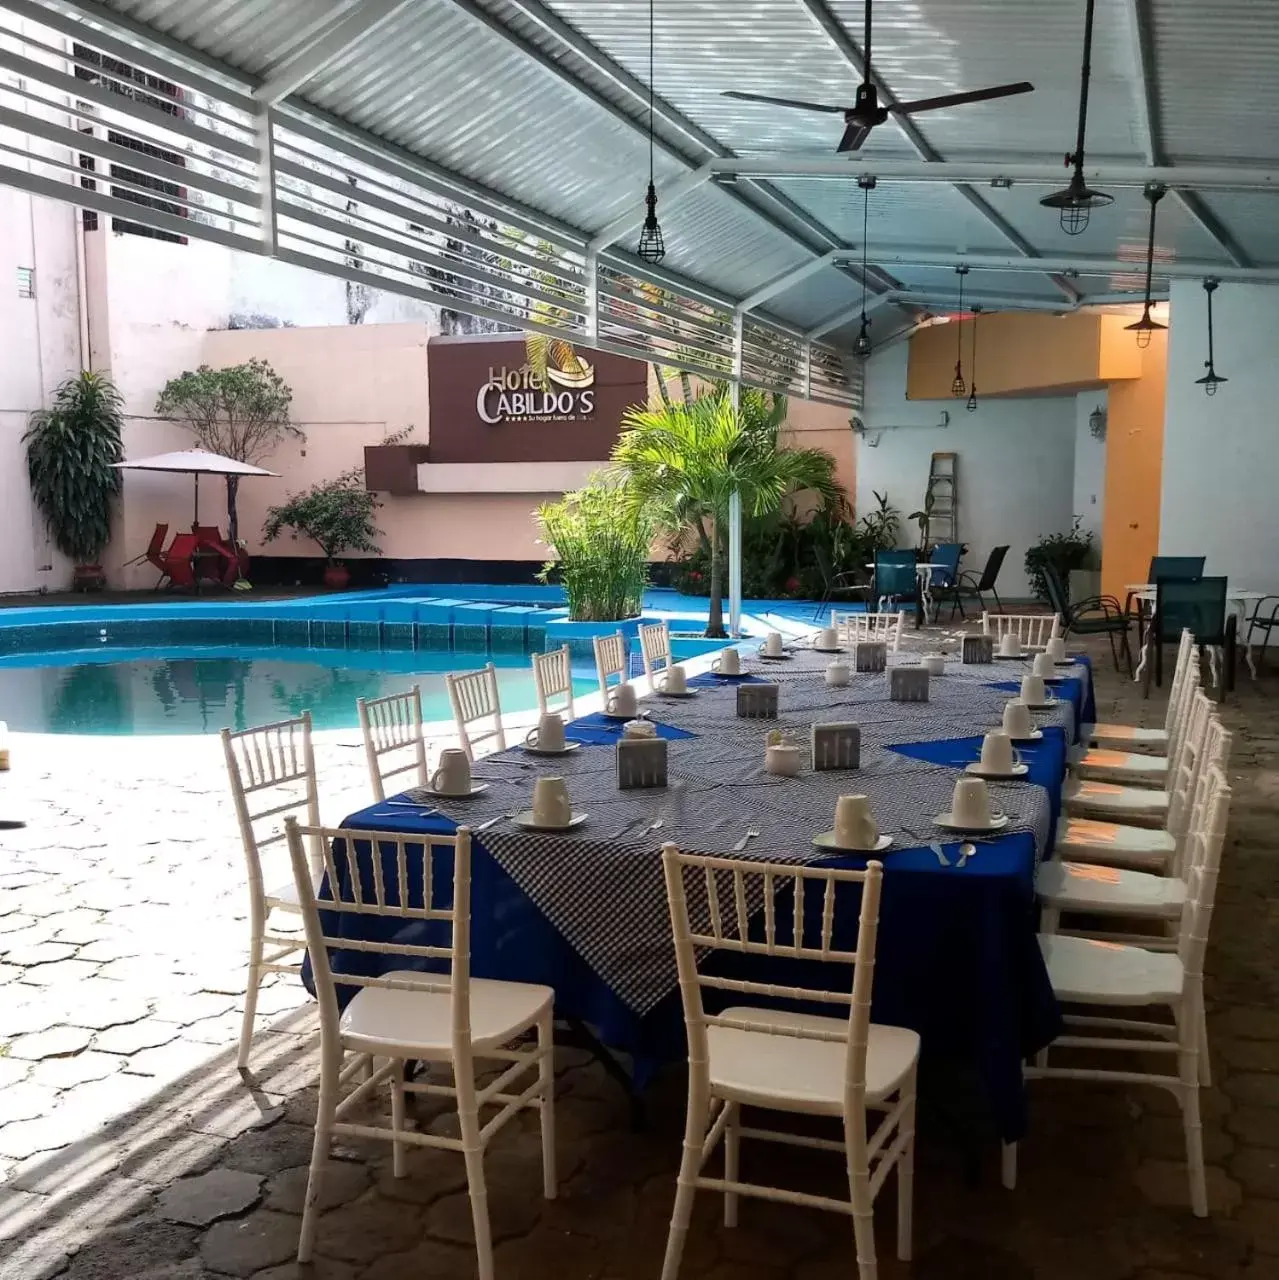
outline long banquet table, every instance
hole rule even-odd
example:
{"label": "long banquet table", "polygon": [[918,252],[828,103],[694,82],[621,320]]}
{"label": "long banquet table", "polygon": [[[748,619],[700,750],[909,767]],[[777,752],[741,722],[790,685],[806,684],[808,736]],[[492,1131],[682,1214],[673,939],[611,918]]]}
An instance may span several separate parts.
{"label": "long banquet table", "polygon": [[[943,842],[951,866],[943,866],[928,845],[940,835],[930,820],[949,805],[953,784],[965,764],[977,760],[983,730],[995,727],[1028,662],[965,666],[952,658],[924,704],[891,702],[887,674],[856,674],[847,688],[828,688],[822,675],[829,657],[802,649],[775,663],[744,652],[741,680],[698,675],[692,699],[652,697],[644,705],[669,747],[670,786],[662,790],[618,791],[613,750],[621,725],[595,713],[570,723],[567,735],[583,749],[552,760],[517,748],[476,761],[473,775],[489,788],[467,800],[428,799],[434,814],[380,803],[351,815],[342,826],[368,832],[447,833],[529,807],[534,779],[541,773],[566,777],[575,809],[590,813],[583,826],[565,833],[527,832],[504,819],[472,839],[472,971],[475,976],[546,983],[555,989],[557,1015],[587,1025],[607,1045],[631,1056],[635,1087],[643,1089],[657,1068],[684,1055],[682,1022],[659,849],[667,840],[694,852],[728,854],[749,828],[757,832],[738,857],[864,867],[864,857],[827,858],[810,840],[830,827],[838,794],[869,794],[881,831],[895,835],[886,853],[873,1005],[874,1020],[916,1028],[922,1035],[925,1057],[974,1081],[993,1126],[1007,1141],[1020,1137],[1026,1125],[1020,1063],[1059,1033],[1059,1016],[1035,938],[1034,875],[1039,861],[1050,854],[1070,741],[1095,717],[1087,662],[1063,669],[1054,709],[1034,714],[1044,738],[1021,747],[1030,772],[1025,782],[991,784],[992,803],[1013,817],[1003,834],[981,841],[965,866],[957,866],[958,836]],[[862,726],[861,768],[855,772],[807,772],[792,780],[763,770],[765,734],[775,727],[805,745],[813,722],[852,720]],[[329,912],[328,931],[355,940],[395,933],[398,941],[425,941],[429,927],[377,917]],[[738,719],[735,683],[772,679],[781,686],[778,721]],[[352,949],[331,956],[335,973],[369,973],[392,963],[383,956]],[[855,929],[855,902],[840,903],[836,930]],[[800,985],[830,985],[830,967],[818,965]],[[368,873],[373,840],[356,842],[357,863]],[[388,881],[396,871],[387,845],[380,855]],[[734,974],[748,961],[760,969],[760,957],[732,957]],[[446,858],[436,857],[436,876],[451,877]]]}

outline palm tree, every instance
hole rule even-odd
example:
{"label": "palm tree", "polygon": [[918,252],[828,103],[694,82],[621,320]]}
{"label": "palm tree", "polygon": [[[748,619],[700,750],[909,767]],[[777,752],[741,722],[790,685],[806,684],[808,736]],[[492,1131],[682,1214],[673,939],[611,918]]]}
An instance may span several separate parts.
{"label": "palm tree", "polygon": [[831,455],[819,449],[782,448],[779,441],[787,410],[786,398],[743,387],[738,408],[734,408],[727,385],[719,385],[688,403],[664,404],[655,409],[630,408],[623,417],[624,430],[613,450],[613,465],[625,475],[631,500],[649,505],[659,525],[669,531],[677,545],[691,531],[710,558],[711,574],[707,637],[724,637],[722,598],[730,495],[740,493],[744,513],[758,517],[778,510],[788,496],[804,491],[814,492],[824,505],[840,502],[847,496],[834,477],[835,464]]}

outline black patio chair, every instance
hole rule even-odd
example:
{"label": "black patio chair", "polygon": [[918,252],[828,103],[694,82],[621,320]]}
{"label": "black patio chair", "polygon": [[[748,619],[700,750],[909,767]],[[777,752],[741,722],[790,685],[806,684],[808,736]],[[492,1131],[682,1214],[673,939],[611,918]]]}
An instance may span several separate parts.
{"label": "black patio chair", "polygon": [[994,547],[990,553],[980,577],[972,570],[965,571],[957,576],[953,585],[951,599],[952,605],[951,620],[957,610],[965,621],[967,616],[963,606],[963,598],[966,593],[975,597],[980,611],[986,612],[984,593],[989,592],[994,598],[998,612],[1003,613],[1003,608],[995,586],[1005,556],[1010,549],[1008,545]]}
{"label": "black patio chair", "polygon": [[1116,670],[1120,671],[1120,652],[1121,648],[1131,676],[1135,670],[1127,633],[1136,616],[1125,611],[1113,596],[1095,596],[1071,605],[1061,577],[1054,566],[1045,564],[1042,569],[1051,608],[1060,616],[1064,635],[1106,635],[1109,641]]}
{"label": "black patio chair", "polygon": [[[1262,669],[1265,653],[1271,638],[1272,631],[1279,626],[1279,594],[1264,597],[1256,602],[1253,613],[1247,620],[1248,629],[1245,638],[1245,645],[1252,646],[1254,630],[1260,630],[1263,634],[1260,651],[1254,665],[1258,671]],[[1262,607],[1268,605],[1268,611]]]}
{"label": "black patio chair", "polygon": [[860,599],[865,604],[869,598],[869,585],[863,572],[855,570],[839,572],[835,570],[826,547],[815,540],[813,547],[814,557],[824,585],[823,595],[814,612],[813,619],[817,620],[824,609],[838,598]]}
{"label": "black patio chair", "polygon": [[1155,684],[1162,685],[1164,645],[1178,642],[1184,628],[1190,630],[1200,651],[1206,646],[1223,650],[1224,658],[1221,686],[1223,691],[1233,690],[1236,653],[1237,620],[1233,611],[1227,609],[1227,579],[1223,576],[1193,579],[1163,578],[1158,583],[1155,607],[1149,630],[1148,642],[1154,645]]}

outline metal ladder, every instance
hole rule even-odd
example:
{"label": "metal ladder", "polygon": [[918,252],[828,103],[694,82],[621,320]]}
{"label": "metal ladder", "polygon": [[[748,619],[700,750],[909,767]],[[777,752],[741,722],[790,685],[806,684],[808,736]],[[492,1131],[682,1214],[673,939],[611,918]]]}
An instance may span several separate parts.
{"label": "metal ladder", "polygon": [[929,536],[933,544],[958,542],[958,508],[959,504],[957,462],[957,452],[933,452],[931,457],[925,504],[930,497],[933,503],[930,514]]}

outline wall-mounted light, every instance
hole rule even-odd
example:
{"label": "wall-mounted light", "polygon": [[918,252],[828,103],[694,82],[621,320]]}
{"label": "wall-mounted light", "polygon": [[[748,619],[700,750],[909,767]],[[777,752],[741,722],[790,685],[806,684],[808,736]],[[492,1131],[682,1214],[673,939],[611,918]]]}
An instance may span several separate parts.
{"label": "wall-mounted light", "polygon": [[1098,404],[1090,414],[1088,420],[1089,431],[1092,438],[1101,441],[1106,438],[1107,420],[1107,410]]}

